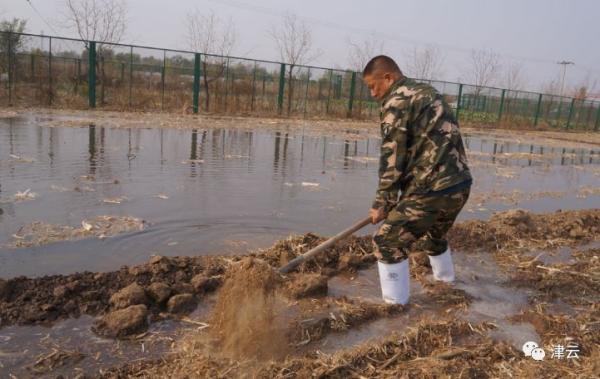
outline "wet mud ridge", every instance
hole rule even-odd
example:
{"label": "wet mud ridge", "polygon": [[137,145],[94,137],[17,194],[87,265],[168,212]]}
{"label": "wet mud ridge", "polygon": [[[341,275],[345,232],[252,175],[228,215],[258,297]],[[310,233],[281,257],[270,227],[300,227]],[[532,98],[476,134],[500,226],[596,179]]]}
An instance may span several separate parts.
{"label": "wet mud ridge", "polygon": [[[600,210],[568,211],[545,214],[533,214],[519,209],[496,214],[489,221],[469,221],[457,224],[449,234],[452,246],[456,253],[459,281],[453,286],[432,282],[426,254],[411,254],[411,303],[405,307],[382,304],[377,298],[379,288],[373,273],[374,261],[369,238],[349,238],[284,278],[276,275],[275,269],[325,239],[312,234],[287,238],[266,249],[235,257],[153,257],[148,263],[105,273],[86,272],[70,275],[0,280],[0,325],[52,324],[59,320],[87,315],[95,317],[91,330],[99,336],[111,339],[132,339],[144,334],[156,322],[167,319],[189,319],[198,305],[207,305],[215,311],[191,321],[201,326],[174,343],[173,350],[159,360],[146,360],[109,367],[99,372],[79,372],[80,377],[181,377],[197,375],[208,377],[333,377],[392,377],[401,372],[407,377],[433,377],[446,376],[466,378],[505,377],[562,377],[576,374],[591,378],[600,371],[600,245]],[[528,326],[543,346],[576,341],[580,350],[578,361],[547,360],[543,366],[522,353],[516,342],[498,337],[506,328]],[[485,280],[484,264],[497,273],[494,284],[503,291],[525,294],[524,306],[514,311],[486,318],[472,316],[490,283]],[[85,366],[86,357],[63,353],[64,360],[55,364],[65,369]],[[228,323],[234,318],[251,336],[253,344],[243,345]],[[262,280],[232,281],[240,271]],[[252,312],[236,314],[227,313],[231,303]],[[371,297],[347,290],[360,286],[371,289]],[[265,303],[274,313],[262,313]],[[461,266],[473,271],[460,271]]]}

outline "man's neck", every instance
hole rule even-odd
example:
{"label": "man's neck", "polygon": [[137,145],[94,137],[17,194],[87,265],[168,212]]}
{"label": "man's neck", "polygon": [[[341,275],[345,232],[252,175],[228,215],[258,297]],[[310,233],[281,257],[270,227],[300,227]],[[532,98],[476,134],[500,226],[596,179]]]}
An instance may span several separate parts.
{"label": "man's neck", "polygon": [[402,85],[403,85],[407,78],[406,76],[400,75],[400,77],[394,81],[390,87],[388,89],[385,94],[382,98],[382,101],[385,102],[385,101],[391,93],[393,91]]}

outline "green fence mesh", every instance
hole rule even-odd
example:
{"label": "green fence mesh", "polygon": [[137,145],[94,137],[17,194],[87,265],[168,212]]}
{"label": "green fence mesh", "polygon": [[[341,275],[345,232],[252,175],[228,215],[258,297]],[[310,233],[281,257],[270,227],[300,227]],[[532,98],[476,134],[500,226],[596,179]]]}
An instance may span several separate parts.
{"label": "green fence mesh", "polygon": [[[249,115],[340,118],[347,117],[361,119],[377,118],[380,105],[373,99],[358,72],[232,57],[217,56],[178,50],[84,41],[67,38],[28,34],[0,32],[0,105],[65,107],[83,109],[92,106],[103,109],[124,110],[219,113],[245,114]],[[600,102],[529,92],[477,86],[451,82],[426,80],[442,93],[461,121],[482,125],[509,124],[513,125],[561,128],[598,131],[600,127]]]}

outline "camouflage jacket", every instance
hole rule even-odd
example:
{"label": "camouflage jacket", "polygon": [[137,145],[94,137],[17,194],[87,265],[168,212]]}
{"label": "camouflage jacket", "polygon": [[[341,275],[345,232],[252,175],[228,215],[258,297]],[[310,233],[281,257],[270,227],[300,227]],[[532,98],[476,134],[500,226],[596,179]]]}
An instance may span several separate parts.
{"label": "camouflage jacket", "polygon": [[407,78],[402,78],[393,84],[384,97],[380,113],[382,142],[379,169],[379,182],[375,200],[372,207],[376,209],[382,207],[391,208],[398,201],[398,191],[402,191],[403,196],[414,194],[432,194],[472,179],[467,164],[467,159],[457,121],[448,105],[440,94],[430,85],[416,82]]}

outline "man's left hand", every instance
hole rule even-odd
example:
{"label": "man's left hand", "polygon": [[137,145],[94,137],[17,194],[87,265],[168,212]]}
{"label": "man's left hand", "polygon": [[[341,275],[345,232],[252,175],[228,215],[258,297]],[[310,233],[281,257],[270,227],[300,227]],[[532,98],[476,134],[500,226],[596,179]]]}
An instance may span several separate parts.
{"label": "man's left hand", "polygon": [[370,215],[372,224],[376,224],[385,219],[387,215],[383,206],[382,208],[374,209],[375,208],[370,209],[369,214]]}

